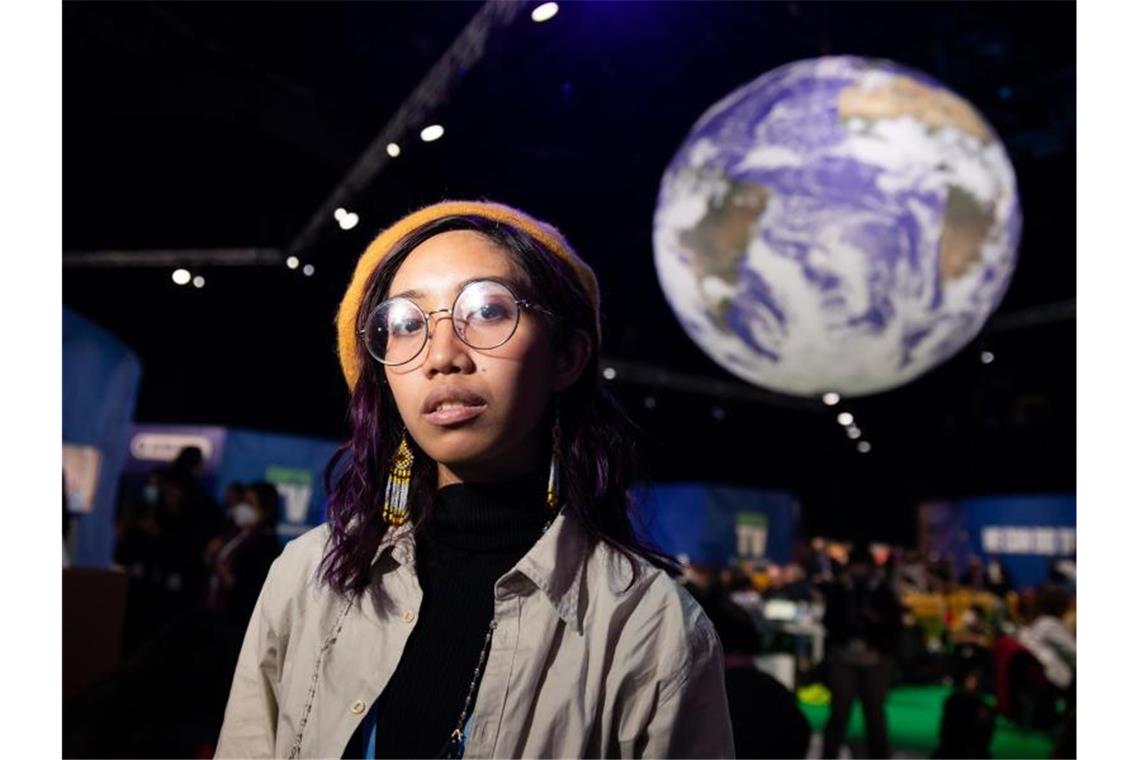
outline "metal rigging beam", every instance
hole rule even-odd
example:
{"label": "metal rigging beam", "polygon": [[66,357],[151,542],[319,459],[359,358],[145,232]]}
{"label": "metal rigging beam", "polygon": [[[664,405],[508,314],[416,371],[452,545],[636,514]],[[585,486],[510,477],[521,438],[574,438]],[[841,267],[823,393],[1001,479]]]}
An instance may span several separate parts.
{"label": "metal rigging beam", "polygon": [[487,0],[451,45],[384,126],[354,165],[316,211],[305,226],[286,247],[286,255],[300,255],[314,243],[323,227],[331,222],[334,210],[347,204],[350,198],[366,188],[389,160],[387,145],[405,138],[409,132],[425,125],[426,120],[446,99],[457,84],[462,72],[469,69],[483,57],[489,35],[497,28],[509,25],[525,4],[520,0]]}

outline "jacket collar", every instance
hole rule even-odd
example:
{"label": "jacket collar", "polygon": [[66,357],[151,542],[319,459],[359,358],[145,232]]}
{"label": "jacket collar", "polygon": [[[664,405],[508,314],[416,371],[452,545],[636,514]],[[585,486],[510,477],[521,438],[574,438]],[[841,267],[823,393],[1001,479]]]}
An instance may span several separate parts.
{"label": "jacket collar", "polygon": [[[515,579],[524,578],[543,592],[558,614],[579,635],[583,629],[583,611],[580,607],[580,596],[583,565],[590,546],[590,538],[575,515],[563,509],[555,518],[550,527],[515,565],[495,583],[496,590],[510,587]],[[373,558],[373,567],[387,552],[399,564],[415,573],[415,542],[412,523],[409,521],[386,532]]]}
{"label": "jacket collar", "polygon": [[584,612],[580,604],[580,594],[584,563],[589,551],[590,540],[577,516],[562,509],[556,517],[550,527],[504,578],[508,578],[517,572],[526,577],[543,592],[563,620],[577,633],[581,634],[583,629],[582,616]]}

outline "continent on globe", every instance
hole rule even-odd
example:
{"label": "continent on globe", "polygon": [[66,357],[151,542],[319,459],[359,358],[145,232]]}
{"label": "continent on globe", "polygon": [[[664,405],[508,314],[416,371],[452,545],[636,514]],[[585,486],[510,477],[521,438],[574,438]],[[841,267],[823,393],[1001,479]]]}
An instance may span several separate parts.
{"label": "continent on globe", "polygon": [[[755,224],[764,210],[769,194],[765,188],[757,184],[730,180],[724,197],[718,200],[693,228],[682,231],[680,241],[691,254],[693,271],[698,281],[704,282],[706,277],[714,277],[730,285],[736,285],[742,260],[745,256],[748,242],[753,233]],[[722,329],[727,329],[724,310],[730,302],[726,299],[705,292],[702,287],[702,294],[707,308]]]}
{"label": "continent on globe", "polygon": [[1014,171],[999,137],[972,105],[929,76],[886,61],[846,57],[828,57],[783,65],[726,96],[701,115],[663,175],[654,222],[654,254],[659,283],[682,328],[706,354],[733,374],[771,390],[811,397],[829,391],[858,395],[884,391],[910,381],[950,358],[972,340],[1004,296],[1015,266],[1022,221]]}
{"label": "continent on globe", "polygon": [[939,272],[942,283],[965,276],[971,267],[983,262],[982,245],[994,221],[992,209],[986,209],[966,191],[951,185],[948,190],[941,238],[939,242]]}
{"label": "continent on globe", "polygon": [[855,84],[840,91],[838,102],[840,119],[860,118],[886,119],[910,116],[932,129],[953,128],[973,136],[981,142],[989,142],[994,138],[989,128],[969,103],[955,94],[939,87],[927,86],[909,76],[901,75],[892,77],[881,83],[874,82]]}

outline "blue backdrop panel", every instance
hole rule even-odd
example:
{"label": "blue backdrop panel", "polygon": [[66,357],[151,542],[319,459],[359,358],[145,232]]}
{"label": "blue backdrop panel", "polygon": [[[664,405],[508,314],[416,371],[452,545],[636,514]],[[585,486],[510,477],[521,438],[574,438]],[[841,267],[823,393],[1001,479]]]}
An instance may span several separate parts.
{"label": "blue backdrop panel", "polygon": [[141,364],[137,356],[109,332],[76,313],[64,308],[62,323],[62,435],[63,441],[96,447],[101,453],[102,460],[91,513],[76,516],[74,523],[73,564],[106,567],[111,561],[114,537],[114,516],[118,478],[127,458],[130,425],[133,419],[141,373]]}
{"label": "blue backdrop panel", "polygon": [[324,469],[338,445],[335,441],[236,429],[229,429],[226,434],[223,458],[215,476],[219,491],[232,481],[248,482],[264,480],[274,483],[283,497],[279,530],[281,537],[287,539],[324,521],[327,498],[323,482]]}
{"label": "blue backdrop panel", "polygon": [[686,555],[690,561],[725,567],[735,558],[766,558],[781,563],[790,562],[799,519],[799,503],[792,493],[695,483],[670,483],[644,486],[639,489],[639,497],[643,502],[644,525],[638,526],[642,534],[672,556]]}
{"label": "blue backdrop panel", "polygon": [[1074,493],[975,498],[954,502],[927,503],[920,508],[926,549],[953,554],[959,570],[963,569],[970,555],[984,557],[989,554],[997,556],[1006,566],[1016,587],[1035,586],[1046,580],[1050,562],[1055,558],[1076,556],[1076,498]]}

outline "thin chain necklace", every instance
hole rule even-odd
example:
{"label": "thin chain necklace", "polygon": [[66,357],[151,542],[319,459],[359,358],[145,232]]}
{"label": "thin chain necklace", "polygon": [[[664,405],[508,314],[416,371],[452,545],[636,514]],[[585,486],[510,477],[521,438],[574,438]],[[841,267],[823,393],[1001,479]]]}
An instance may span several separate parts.
{"label": "thin chain necklace", "polygon": [[[487,659],[494,631],[497,625],[493,617],[485,637],[478,662],[474,671],[464,703],[455,727],[450,737],[443,753],[436,756],[455,760],[463,758],[466,746],[467,738],[465,731],[465,724],[481,675]],[[553,517],[543,526],[541,535],[545,534],[552,524]]]}
{"label": "thin chain necklace", "polygon": [[464,729],[464,725],[484,666],[487,658],[493,633],[496,627],[496,621],[492,619],[483,644],[482,650],[469,687],[466,698],[455,728],[448,742],[444,757],[449,758],[462,758],[464,753],[467,739]]}

